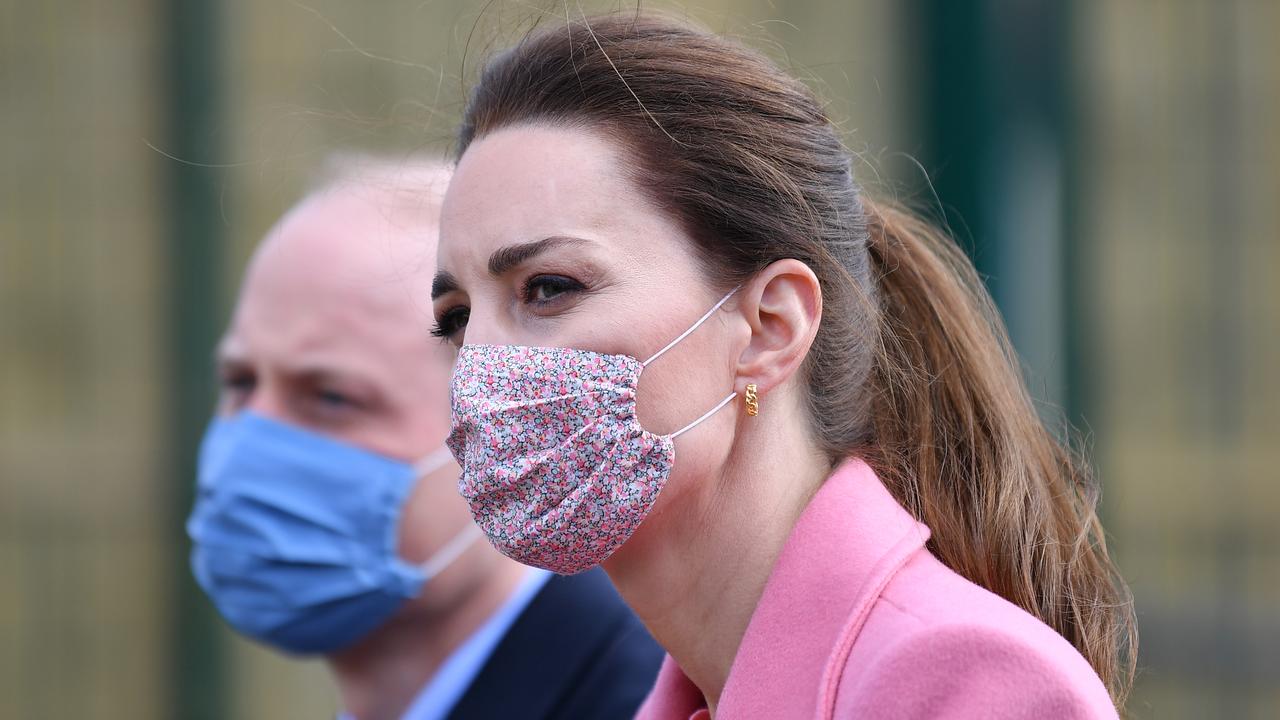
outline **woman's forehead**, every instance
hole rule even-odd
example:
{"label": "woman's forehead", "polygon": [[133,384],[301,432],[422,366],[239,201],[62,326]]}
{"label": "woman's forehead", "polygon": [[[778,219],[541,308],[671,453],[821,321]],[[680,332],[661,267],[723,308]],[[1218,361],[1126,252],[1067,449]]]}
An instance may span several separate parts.
{"label": "woman's forehead", "polygon": [[613,142],[595,133],[574,129],[523,126],[500,130],[473,142],[460,162],[444,202],[441,230],[440,267],[455,274],[471,273],[484,268],[493,252],[509,244],[534,242],[548,237],[581,237],[606,245],[613,251],[652,253],[651,243],[679,231],[674,222],[649,204],[639,189],[623,171],[622,156]]}

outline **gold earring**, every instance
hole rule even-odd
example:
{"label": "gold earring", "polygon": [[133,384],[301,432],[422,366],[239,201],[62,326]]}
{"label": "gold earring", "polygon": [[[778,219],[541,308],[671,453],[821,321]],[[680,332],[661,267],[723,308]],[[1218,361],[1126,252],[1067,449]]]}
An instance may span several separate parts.
{"label": "gold earring", "polygon": [[757,385],[753,383],[748,383],[745,389],[744,398],[747,415],[753,417],[758,415],[759,407],[757,393]]}

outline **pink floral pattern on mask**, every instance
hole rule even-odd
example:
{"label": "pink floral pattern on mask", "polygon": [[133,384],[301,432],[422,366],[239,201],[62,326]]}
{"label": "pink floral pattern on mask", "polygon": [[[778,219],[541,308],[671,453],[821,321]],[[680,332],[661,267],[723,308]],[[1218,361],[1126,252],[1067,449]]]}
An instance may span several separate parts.
{"label": "pink floral pattern on mask", "polygon": [[670,474],[674,461],[673,439],[643,430],[636,416],[636,386],[643,367],[636,358],[573,349],[513,346],[465,345],[460,349],[452,381],[452,431],[447,443],[463,469],[458,485],[476,521],[500,551],[519,562],[564,574],[579,573],[600,563],[630,538],[648,513]]}

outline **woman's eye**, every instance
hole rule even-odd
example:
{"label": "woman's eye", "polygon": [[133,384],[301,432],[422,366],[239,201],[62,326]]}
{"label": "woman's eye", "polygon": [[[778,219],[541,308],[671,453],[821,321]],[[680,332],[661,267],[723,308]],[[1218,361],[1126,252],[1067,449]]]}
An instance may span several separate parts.
{"label": "woman's eye", "polygon": [[437,338],[452,340],[456,334],[464,329],[469,319],[469,308],[460,306],[446,311],[438,318],[430,333]]}
{"label": "woman's eye", "polygon": [[561,296],[584,289],[584,285],[573,279],[565,276],[553,275],[539,275],[531,278],[526,282],[523,293],[525,302],[534,304],[550,302]]}

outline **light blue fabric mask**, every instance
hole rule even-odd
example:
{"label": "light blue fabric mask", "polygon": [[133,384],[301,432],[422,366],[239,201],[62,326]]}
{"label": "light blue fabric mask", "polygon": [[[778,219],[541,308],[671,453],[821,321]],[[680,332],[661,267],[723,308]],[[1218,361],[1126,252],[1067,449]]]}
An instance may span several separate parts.
{"label": "light blue fabric mask", "polygon": [[240,633],[289,652],[300,654],[329,653],[348,646],[386,621],[405,601],[418,595],[425,583],[455,560],[482,533],[472,524],[422,565],[409,564],[397,555],[397,531],[402,508],[417,480],[452,460],[444,448],[411,465],[249,412],[212,421],[200,451],[197,500],[186,527],[193,544],[191,561],[194,577],[224,617]]}

